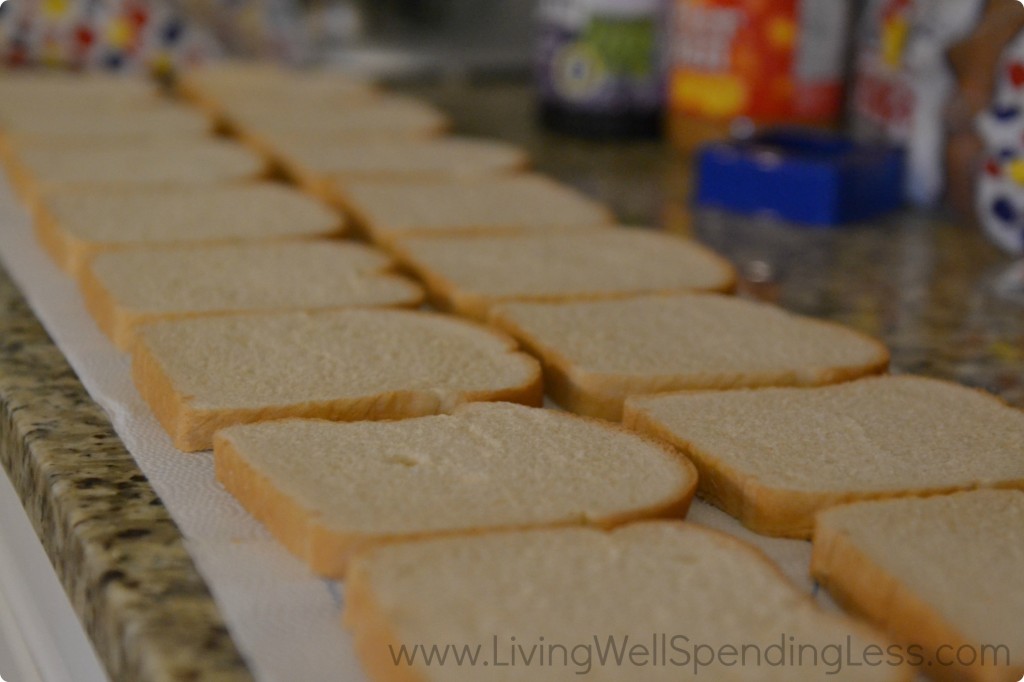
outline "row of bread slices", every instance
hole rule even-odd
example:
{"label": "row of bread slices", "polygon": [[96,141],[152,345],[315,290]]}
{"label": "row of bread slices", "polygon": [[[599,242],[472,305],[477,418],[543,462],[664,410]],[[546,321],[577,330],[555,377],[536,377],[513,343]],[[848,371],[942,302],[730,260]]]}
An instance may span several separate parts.
{"label": "row of bread slices", "polygon": [[[123,348],[133,350],[136,384],[181,449],[215,448],[218,477],[287,546],[325,576],[348,575],[347,607],[363,661],[374,679],[486,679],[486,669],[390,662],[389,643],[466,643],[504,635],[571,645],[610,635],[682,634],[716,646],[774,645],[781,633],[799,643],[866,648],[878,640],[860,625],[818,612],[752,550],[696,527],[667,521],[626,525],[613,533],[584,529],[685,514],[695,490],[759,532],[809,538],[817,518],[814,572],[844,602],[873,619],[906,645],[919,639],[929,658],[943,645],[1005,644],[1014,665],[928,666],[936,676],[1002,679],[1021,667],[1022,496],[1019,492],[976,492],[921,501],[915,497],[980,487],[1021,487],[1024,415],[990,397],[950,384],[911,378],[871,378],[823,388],[740,388],[823,385],[884,371],[886,349],[850,331],[726,296],[682,292],[731,290],[732,268],[691,243],[658,234],[608,228],[608,211],[551,181],[512,172],[520,157],[499,148],[488,165],[489,143],[471,142],[475,161],[444,161],[449,138],[430,139],[442,120],[428,108],[328,79],[233,67],[196,74],[182,89],[303,187],[348,212],[357,227],[419,277],[436,306],[495,324],[540,359],[540,365],[500,332],[432,313],[338,309],[419,304],[418,286],[390,273],[391,258],[362,244],[316,240],[342,231],[337,214],[281,185],[230,182],[256,173],[203,177],[203,188],[185,187],[190,171],[159,178],[131,170],[139,158],[148,170],[166,155],[175,174],[200,162],[178,158],[182,136],[99,134],[135,105],[104,93],[76,139],[21,135],[9,124],[1,141],[18,184],[35,207],[39,238],[60,264],[76,275],[98,324]],[[711,679],[818,679],[827,665],[735,666],[716,658]],[[596,679],[678,679],[678,666],[595,667]],[[634,434],[606,423],[496,401],[540,404],[541,364],[549,394],[570,411],[624,421]],[[882,666],[847,666],[840,679],[900,679],[907,672],[889,655]],[[495,672],[503,679],[571,679],[574,666],[527,666]],[[435,123],[371,140],[407,107]],[[42,103],[78,86],[22,83]],[[844,502],[888,497],[905,500],[860,504],[817,515]],[[368,125],[354,143],[344,121]]]}

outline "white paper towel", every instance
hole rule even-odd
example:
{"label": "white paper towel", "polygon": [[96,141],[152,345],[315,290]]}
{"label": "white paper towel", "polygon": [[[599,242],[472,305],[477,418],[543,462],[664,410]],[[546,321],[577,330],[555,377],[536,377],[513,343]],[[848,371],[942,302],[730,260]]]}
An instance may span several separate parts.
{"label": "white paper towel", "polygon": [[[233,637],[260,682],[363,682],[364,678],[355,659],[350,638],[340,624],[343,595],[339,584],[318,579],[278,544],[215,481],[211,453],[184,454],[176,449],[131,384],[129,358],[108,342],[89,317],[72,279],[62,273],[34,241],[28,213],[19,205],[0,172],[0,259],[51,337],[64,354],[91,396],[107,411],[116,430],[181,529],[186,545],[219,605]],[[807,542],[766,538],[754,535],[719,511],[696,501],[689,519],[737,536],[761,548],[802,590],[813,591],[808,574],[810,546]],[[830,609],[836,607],[820,593],[816,598]]]}

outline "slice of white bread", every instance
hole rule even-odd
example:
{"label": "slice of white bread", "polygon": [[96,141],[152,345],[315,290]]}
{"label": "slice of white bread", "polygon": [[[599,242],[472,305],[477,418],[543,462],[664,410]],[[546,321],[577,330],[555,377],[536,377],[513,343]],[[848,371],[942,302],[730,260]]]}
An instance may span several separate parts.
{"label": "slice of white bread", "polygon": [[[292,174],[297,168],[286,168],[287,159],[282,159],[283,150],[309,148],[319,145],[325,149],[355,145],[386,144],[405,144],[443,138],[444,129],[388,128],[382,124],[380,129],[351,132],[340,130],[331,132],[313,133],[293,130],[263,129],[257,134],[243,134],[241,140],[262,155],[270,162],[272,170],[292,182],[300,183],[303,179]],[[324,189],[318,184],[315,188],[303,187],[308,190],[320,195]]]}
{"label": "slice of white bread", "polygon": [[59,140],[91,139],[98,142],[139,141],[164,137],[198,136],[210,132],[211,125],[207,117],[195,110],[178,104],[168,103],[154,103],[147,107],[82,109],[76,106],[54,109],[47,106],[32,106],[27,104],[11,107],[0,106],[0,132],[26,139]]}
{"label": "slice of white bread", "polygon": [[814,537],[811,573],[841,604],[871,620],[905,646],[920,646],[923,672],[938,680],[988,682],[1018,681],[1024,674],[1024,592],[1021,588],[1024,571],[1024,491],[971,491],[940,497],[860,503],[831,509],[818,515]]}
{"label": "slice of white bread", "polygon": [[294,140],[278,143],[273,156],[286,175],[309,191],[326,199],[337,200],[338,193],[344,197],[344,188],[350,182],[370,179],[439,179],[501,174],[523,169],[530,161],[523,150],[513,145],[489,140],[453,137],[400,140],[389,139],[340,141]]}
{"label": "slice of white bread", "polygon": [[15,188],[27,203],[34,206],[43,195],[59,189],[82,188],[202,187],[220,183],[239,182],[258,178],[265,171],[265,163],[259,156],[239,145],[215,139],[197,139],[193,138],[146,145],[120,145],[103,148],[74,146],[67,148],[30,147],[13,154],[8,168]]}
{"label": "slice of white bread", "polygon": [[57,151],[76,149],[83,152],[175,144],[188,140],[199,142],[207,139],[211,132],[210,123],[200,114],[184,107],[161,104],[151,106],[111,110],[98,107],[86,114],[82,113],[82,106],[75,104],[54,110],[48,107],[41,113],[29,108],[20,114],[27,121],[5,127],[4,112],[0,111],[0,162],[14,174],[19,172],[19,157],[25,150],[34,149]]}
{"label": "slice of white bread", "polygon": [[214,438],[216,474],[225,487],[283,543],[320,575],[342,578],[352,554],[375,545],[417,538],[530,527],[589,524],[606,527],[653,516],[685,516],[696,486],[696,469],[671,448],[601,421],[580,418],[561,412],[506,403],[475,403],[457,408],[452,414],[388,422],[341,423],[310,420],[289,420],[237,426],[219,431]]}
{"label": "slice of white bread", "polygon": [[390,181],[346,183],[344,205],[359,225],[375,242],[387,244],[405,236],[420,235],[484,234],[517,233],[532,231],[577,230],[611,225],[615,218],[608,208],[569,187],[534,173],[508,177],[486,178],[474,181]]}
{"label": "slice of white bread", "polygon": [[226,109],[224,116],[226,127],[259,151],[272,155],[275,148],[272,140],[282,135],[328,144],[335,140],[355,140],[385,135],[402,138],[439,135],[449,128],[450,122],[445,114],[429,104],[410,98],[391,95],[381,96],[349,106],[323,106],[307,100],[270,102],[264,101],[239,100]]}
{"label": "slice of white bread", "polygon": [[359,307],[418,307],[424,299],[420,286],[403,277],[384,273],[393,264],[390,258],[372,247],[339,241],[308,240],[219,246],[192,246],[158,250],[144,249],[111,252],[99,255],[87,267],[80,280],[84,302],[100,328],[122,350],[130,350],[139,325],[161,320],[252,312],[310,311]]}
{"label": "slice of white bread", "polygon": [[535,359],[517,351],[513,339],[481,326],[439,314],[392,310],[349,310],[340,312],[300,313],[215,317],[154,323],[141,328],[133,353],[133,376],[138,389],[179,449],[187,451],[210,449],[215,430],[231,425],[294,417],[349,421],[405,418],[447,412],[463,403],[477,401],[505,401],[536,405],[542,400],[541,371]]}
{"label": "slice of white bread", "polygon": [[625,299],[552,304],[508,303],[494,309],[490,321],[520,340],[544,364],[547,387],[552,398],[569,411],[616,420],[621,417],[624,400],[629,396],[693,389],[707,390],[765,386],[807,386],[835,383],[886,370],[890,354],[880,342],[836,324],[800,316],[770,306],[716,294],[678,294]]}
{"label": "slice of white bread", "polygon": [[[374,549],[353,558],[345,591],[345,624],[353,631],[357,656],[373,682],[542,682],[584,679],[596,682],[676,682],[686,680],[785,682],[820,680],[910,680],[907,666],[864,665],[863,652],[870,646],[886,651],[886,641],[863,624],[840,614],[823,612],[757,550],[727,535],[680,521],[645,521],[606,531],[587,528],[546,529],[407,542]],[[409,656],[416,646],[478,650],[477,664],[434,661],[430,666],[418,657],[414,664],[400,656],[403,644]]]}
{"label": "slice of white bread", "polygon": [[253,241],[336,236],[344,231],[344,219],[327,206],[286,186],[272,183],[239,183],[198,187],[117,189],[73,189],[53,192],[38,203],[35,218],[35,230],[38,239],[57,264],[68,273],[79,275],[89,260],[97,254],[120,249],[144,247],[150,248],[191,244],[213,245]]}
{"label": "slice of white bread", "polygon": [[173,145],[186,140],[201,142],[210,139],[209,131],[202,130],[166,135],[162,133],[151,135],[145,131],[122,136],[84,135],[40,135],[17,133],[0,133],[0,164],[16,173],[18,172],[19,156],[26,149],[59,150],[77,149],[83,152],[90,152],[124,148],[132,148]]}
{"label": "slice of white bread", "polygon": [[375,94],[375,88],[369,80],[335,69],[290,69],[271,64],[234,61],[223,61],[187,71],[179,78],[176,87],[180,94],[198,104],[210,113],[221,114],[236,102],[265,102],[269,106],[277,106],[298,100],[336,107],[367,99]]}
{"label": "slice of white bread", "polygon": [[84,74],[42,70],[14,71],[0,72],[0,112],[27,106],[55,109],[79,106],[85,112],[100,107],[111,108],[147,107],[158,101],[164,101],[154,83],[141,78],[95,73]]}
{"label": "slice of white bread", "polygon": [[494,305],[508,301],[562,302],[567,301],[626,297],[639,294],[690,291],[732,292],[737,274],[730,263],[696,242],[639,227],[580,232],[469,237],[462,236],[401,239],[391,247],[401,262],[426,284],[433,303],[442,309],[483,320]]}
{"label": "slice of white bread", "polygon": [[64,147],[91,144],[108,144],[130,140],[136,143],[161,137],[196,137],[209,133],[210,123],[200,114],[161,95],[153,84],[140,79],[92,74],[25,73],[0,74],[0,160],[10,165],[12,151],[31,146]]}
{"label": "slice of white bread", "polygon": [[932,494],[979,487],[1024,487],[1024,413],[1006,405],[993,396],[952,383],[918,377],[894,376],[868,378],[840,385],[820,388],[789,388],[683,394],[629,399],[623,420],[630,427],[673,444],[695,461],[701,473],[701,495],[758,533],[810,538],[816,511],[855,500]]}

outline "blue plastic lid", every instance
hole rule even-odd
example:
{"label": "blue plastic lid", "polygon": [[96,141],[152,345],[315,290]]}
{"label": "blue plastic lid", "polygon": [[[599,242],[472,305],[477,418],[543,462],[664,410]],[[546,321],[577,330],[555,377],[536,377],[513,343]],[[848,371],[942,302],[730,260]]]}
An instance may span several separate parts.
{"label": "blue plastic lid", "polygon": [[904,158],[902,151],[891,146],[860,144],[848,137],[814,130],[793,128],[768,131],[749,140],[715,143],[703,147],[698,153],[698,180],[695,201],[698,206],[715,207],[747,215],[769,213],[784,221],[817,226],[831,226],[864,221],[899,208],[903,203]]}

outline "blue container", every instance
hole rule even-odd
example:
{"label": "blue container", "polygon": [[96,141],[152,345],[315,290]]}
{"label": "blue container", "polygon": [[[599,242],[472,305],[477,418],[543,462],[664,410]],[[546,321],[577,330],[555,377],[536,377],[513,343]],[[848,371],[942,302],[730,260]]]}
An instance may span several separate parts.
{"label": "blue container", "polygon": [[889,146],[859,144],[844,136],[801,129],[779,129],[755,136],[751,140],[709,144],[698,152],[698,182],[695,201],[698,206],[719,208],[742,214],[770,214],[784,221],[815,226],[832,226],[865,221],[899,208],[903,203],[904,160],[902,151]]}

